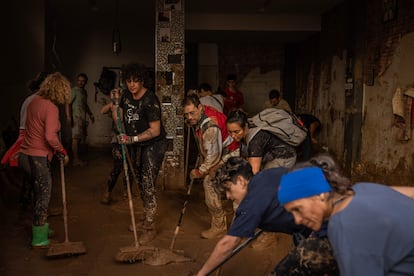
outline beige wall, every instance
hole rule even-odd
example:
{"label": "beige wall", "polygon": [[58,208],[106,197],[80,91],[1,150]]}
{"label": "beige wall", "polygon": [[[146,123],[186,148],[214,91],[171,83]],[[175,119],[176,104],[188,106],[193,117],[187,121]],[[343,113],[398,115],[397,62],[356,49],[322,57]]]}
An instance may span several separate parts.
{"label": "beige wall", "polygon": [[[112,52],[112,33],[117,20],[116,1],[94,1],[97,5],[95,10],[91,5],[92,1],[74,0],[68,1],[48,0],[47,12],[43,1],[27,1],[9,2],[1,19],[2,26],[4,26],[2,60],[0,79],[2,90],[8,92],[7,101],[3,99],[0,111],[1,130],[8,125],[13,125],[13,119],[18,121],[20,105],[29,93],[26,87],[27,82],[35,76],[40,70],[59,70],[73,82],[77,73],[84,72],[88,75],[90,81],[87,85],[88,95],[88,101],[96,120],[94,124],[89,125],[87,142],[94,147],[107,144],[110,138],[111,118],[99,114],[103,102],[109,100],[103,93],[98,93],[95,101],[95,91],[93,83],[98,80],[103,66],[119,66],[131,62],[140,62],[149,67],[154,67],[155,4],[151,1],[119,1],[119,14],[123,14],[118,19],[118,24],[121,35],[122,50],[118,56]],[[54,48],[51,41],[55,41]]]}

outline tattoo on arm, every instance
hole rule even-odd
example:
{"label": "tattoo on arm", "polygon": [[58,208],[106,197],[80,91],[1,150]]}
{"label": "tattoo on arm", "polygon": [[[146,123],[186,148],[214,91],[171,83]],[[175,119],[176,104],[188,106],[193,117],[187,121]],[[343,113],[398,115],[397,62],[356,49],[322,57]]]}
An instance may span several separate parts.
{"label": "tattoo on arm", "polygon": [[145,132],[145,134],[146,132],[149,137],[150,140],[151,138],[152,140],[153,136],[150,130],[148,128]]}

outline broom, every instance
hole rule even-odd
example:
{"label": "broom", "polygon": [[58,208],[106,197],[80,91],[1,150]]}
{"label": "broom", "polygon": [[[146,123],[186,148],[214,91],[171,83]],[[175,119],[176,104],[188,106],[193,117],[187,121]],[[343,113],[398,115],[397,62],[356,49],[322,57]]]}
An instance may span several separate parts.
{"label": "broom", "polygon": [[[137,236],[136,225],[133,206],[131,191],[130,186],[130,180],[128,176],[128,171],[127,156],[129,163],[132,163],[130,159],[124,144],[121,144],[124,171],[126,176],[127,191],[132,225],[133,226],[134,244],[135,245],[131,246],[120,248],[115,258],[119,262],[126,262],[133,263],[139,261],[143,261],[144,264],[153,265],[164,265],[170,263],[175,263],[191,261],[189,258],[176,254],[170,250],[165,249],[139,245]],[[123,131],[120,117],[120,112],[118,104],[118,101],[115,101],[117,116],[117,120],[119,132]],[[136,179],[135,175],[133,173],[134,179]]]}
{"label": "broom", "polygon": [[63,158],[59,158],[60,160],[60,169],[61,179],[62,191],[63,213],[65,238],[65,240],[63,243],[53,244],[50,246],[46,255],[47,257],[70,256],[82,254],[86,253],[86,248],[82,242],[70,242],[68,236],[67,208],[66,197],[65,185],[64,166],[64,162]]}
{"label": "broom", "polygon": [[[158,248],[155,253],[152,257],[148,258],[144,261],[144,264],[155,266],[165,265],[171,263],[180,263],[193,261],[192,259],[185,256],[183,250],[174,250],[174,246],[181,224],[183,216],[185,212],[188,201],[191,193],[191,189],[193,185],[194,179],[191,179],[190,183],[188,187],[185,201],[181,210],[177,225],[175,229],[173,237],[169,249]],[[188,163],[189,143],[190,142],[189,138],[190,130],[188,130],[187,143],[187,155],[185,167],[185,176],[187,176],[188,167]],[[197,157],[195,166],[197,167],[200,159],[199,154]]]}
{"label": "broom", "polygon": [[[122,154],[124,171],[126,180],[127,190],[131,221],[133,228],[134,241],[134,245],[121,248],[119,250],[115,257],[116,261],[121,262],[126,262],[133,263],[138,261],[142,261],[149,257],[153,255],[155,248],[151,247],[144,246],[140,246],[138,241],[137,234],[134,210],[131,192],[131,188],[129,176],[128,171],[128,166],[126,158],[126,152],[125,145],[121,143],[121,148]],[[116,104],[117,119],[118,127],[119,131],[121,132],[122,127],[121,123],[120,112],[118,104]]]}
{"label": "broom", "polygon": [[263,233],[263,230],[261,229],[257,231],[256,231],[252,237],[250,237],[247,239],[234,249],[232,251],[228,256],[217,265],[208,272],[207,271],[206,275],[213,275],[211,274],[220,268],[228,261],[232,258],[250,243]]}

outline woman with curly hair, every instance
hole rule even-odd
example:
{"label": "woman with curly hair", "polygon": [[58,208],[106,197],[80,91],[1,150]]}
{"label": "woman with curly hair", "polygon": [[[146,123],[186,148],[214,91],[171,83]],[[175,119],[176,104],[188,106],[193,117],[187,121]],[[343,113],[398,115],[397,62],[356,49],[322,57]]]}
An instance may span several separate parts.
{"label": "woman with curly hair", "polygon": [[59,118],[59,113],[57,105],[67,103],[70,99],[71,88],[68,80],[61,73],[57,72],[48,76],[42,83],[36,95],[27,106],[26,123],[26,133],[22,143],[18,161],[21,168],[29,175],[34,193],[34,214],[32,230],[32,247],[43,247],[48,246],[49,242],[48,238],[49,226],[47,222],[47,214],[51,193],[52,180],[51,176],[50,165],[54,152],[67,162],[68,162],[67,152],[62,145],[59,138],[60,125]]}

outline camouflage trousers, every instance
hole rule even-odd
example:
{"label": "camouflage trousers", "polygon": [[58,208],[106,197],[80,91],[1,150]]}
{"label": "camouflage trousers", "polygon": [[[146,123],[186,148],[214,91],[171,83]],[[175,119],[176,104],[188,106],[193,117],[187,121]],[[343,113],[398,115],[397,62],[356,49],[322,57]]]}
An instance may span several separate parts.
{"label": "camouflage trousers", "polygon": [[214,188],[214,187],[211,176],[210,175],[206,175],[203,181],[204,192],[205,196],[205,202],[212,217],[219,217],[221,218],[225,216],[225,213],[222,206],[221,198],[221,194],[218,193]]}
{"label": "camouflage trousers", "polygon": [[46,157],[42,157],[30,156],[20,153],[19,156],[19,166],[27,173],[32,190],[33,188],[34,204],[34,218],[33,225],[38,226],[44,225],[47,221],[48,206],[50,201],[52,184],[52,180],[50,167],[50,163]]}
{"label": "camouflage trousers", "polygon": [[134,167],[134,172],[137,178],[138,186],[145,213],[145,219],[149,222],[154,222],[157,210],[156,185],[156,179],[162,164],[167,147],[167,143],[166,138],[162,140],[153,142],[151,145],[146,145],[142,146],[138,145],[134,145],[128,146],[128,148],[132,163]]}
{"label": "camouflage trousers", "polygon": [[274,276],[312,276],[310,275],[319,276],[330,276],[339,275],[339,270],[335,258],[334,260],[332,249],[329,241],[327,237],[319,237],[312,235],[303,240],[285,257],[281,260],[269,275]]}

